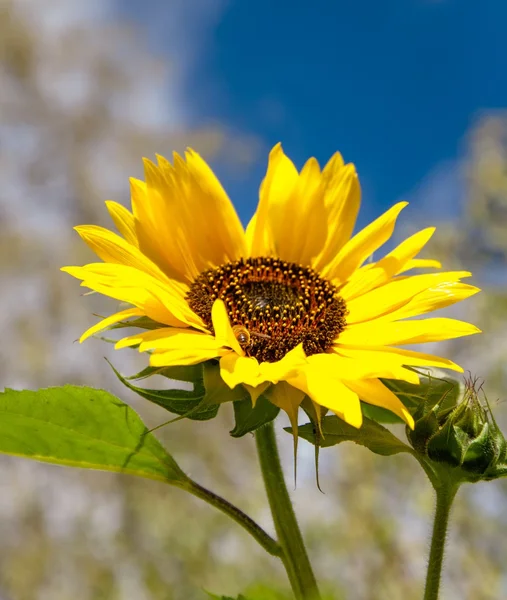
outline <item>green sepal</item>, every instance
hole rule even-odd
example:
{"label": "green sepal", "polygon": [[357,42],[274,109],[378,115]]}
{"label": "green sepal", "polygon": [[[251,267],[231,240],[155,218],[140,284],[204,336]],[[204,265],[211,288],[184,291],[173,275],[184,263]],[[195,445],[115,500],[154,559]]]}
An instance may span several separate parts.
{"label": "green sepal", "polygon": [[[381,379],[382,383],[397,396],[413,416],[418,415],[424,406],[426,410],[439,402],[442,408],[455,406],[461,391],[461,383],[451,378],[439,378],[412,368],[420,377],[420,384],[413,384],[399,380]],[[406,423],[399,416],[387,409],[361,402],[362,411],[364,416],[379,423],[396,424],[402,424]]]}
{"label": "green sepal", "polygon": [[438,431],[440,425],[436,410],[433,408],[426,414],[424,414],[417,420],[415,429],[413,431],[406,427],[407,438],[415,450],[422,455],[426,453],[428,440]]}
{"label": "green sepal", "polygon": [[[300,406],[308,417],[312,423],[316,424],[329,412],[328,408],[315,404],[306,394],[301,403]],[[315,413],[318,409],[319,414]]]}
{"label": "green sepal", "polygon": [[378,423],[399,424],[406,423],[399,416],[387,409],[369,404],[361,401],[361,409],[364,417],[366,417],[369,419]]}
{"label": "green sepal", "polygon": [[201,383],[203,378],[202,364],[197,365],[162,367],[154,367],[148,366],[136,374],[125,378],[128,380],[140,380],[145,379],[151,376],[158,375],[174,380],[184,381],[190,383]]}
{"label": "green sepal", "polygon": [[329,412],[327,408],[316,404],[306,395],[302,401],[300,406],[306,414],[310,420],[314,433],[314,459],[316,483],[318,489],[322,492],[320,484],[320,476],[319,465],[320,451],[322,435],[320,425],[322,418]]}
{"label": "green sepal", "polygon": [[166,325],[155,321],[146,316],[142,316],[128,321],[122,321],[112,325],[106,328],[106,330],[113,330],[127,328],[132,328],[132,327],[150,330],[153,330],[166,327]]}
{"label": "green sepal", "polygon": [[454,427],[452,421],[450,420],[445,422],[438,432],[432,435],[427,443],[426,450],[427,456],[432,460],[438,462],[445,462],[453,466],[461,466],[469,441],[467,436],[463,431],[458,428]]}
{"label": "green sepal", "polygon": [[420,377],[420,384],[414,384],[399,380],[381,379],[382,383],[396,395],[409,411],[415,419],[421,416],[438,404],[441,410],[454,407],[463,391],[461,383],[454,379],[449,377],[441,378],[414,369],[410,369],[417,373]]}
{"label": "green sepal", "polygon": [[203,371],[202,365],[199,365],[201,370],[201,379],[192,381],[193,385],[193,390],[183,390],[179,389],[159,390],[138,387],[134,385],[118,372],[110,362],[109,364],[120,381],[127,387],[138,395],[163,408],[174,414],[194,420],[209,420],[216,417],[219,408],[219,404],[210,404],[205,401],[206,391],[204,384]]}
{"label": "green sepal", "polygon": [[235,425],[234,429],[229,432],[231,436],[237,438],[244,436],[246,434],[254,431],[260,427],[275,419],[278,414],[280,409],[267,399],[263,394],[258,397],[255,406],[252,406],[252,401],[247,391],[245,389],[246,398],[234,402],[233,407],[234,407]]}
{"label": "green sepal", "polygon": [[473,472],[481,471],[486,472],[490,465],[496,462],[497,458],[497,450],[494,437],[489,423],[484,423],[482,430],[476,438],[469,442],[462,460],[462,465],[464,469]]}
{"label": "green sepal", "polygon": [[[298,432],[301,437],[313,444],[317,444],[321,447],[330,447],[348,441],[364,446],[376,454],[388,456],[404,452],[413,453],[412,449],[380,424],[367,418],[363,418],[363,425],[359,428],[355,428],[336,416],[325,416],[321,422],[322,436],[318,432],[315,425],[311,423],[298,427]],[[292,429],[288,427],[284,429],[292,434]]]}

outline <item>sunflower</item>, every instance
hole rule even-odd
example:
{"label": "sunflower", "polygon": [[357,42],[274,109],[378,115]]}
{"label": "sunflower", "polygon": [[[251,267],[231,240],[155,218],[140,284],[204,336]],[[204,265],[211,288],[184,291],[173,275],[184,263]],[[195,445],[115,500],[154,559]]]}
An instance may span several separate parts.
{"label": "sunflower", "polygon": [[407,203],[399,202],[352,237],[360,203],[360,188],[355,168],[336,153],[322,170],[315,158],[310,158],[299,173],[278,143],[270,153],[267,172],[261,186],[258,208],[245,231],[226,193],[208,165],[197,153],[189,149],[183,158],[175,153],[173,164],[157,155],[157,164],[144,159],[146,182],[131,178],[132,212],[114,201],[105,204],[121,236],[94,224],[76,227],[77,232],[103,262],[61,269],[82,281],[82,285],[127,304],[129,308],[105,318],[82,334],[80,341],[119,323],[143,324],[148,329],[120,340],[115,348],[137,346],[141,352],[148,351],[150,364],[155,367],[191,365],[212,361],[219,366],[221,379],[231,389],[244,385],[254,403],[263,393],[272,403],[286,411],[294,424],[300,403],[307,397],[317,407],[328,409],[354,427],[362,426],[361,401],[389,409],[413,428],[413,419],[399,399],[381,381],[381,377],[419,383],[418,375],[411,367],[437,367],[463,371],[455,362],[437,356],[400,348],[404,345],[446,340],[480,332],[474,325],[450,318],[411,319],[467,298],[480,290],[460,281],[471,273],[462,271],[406,275],[413,269],[442,267],[437,261],[415,258],[436,230],[432,227],[418,231],[377,261],[368,260],[391,237],[398,215]]}

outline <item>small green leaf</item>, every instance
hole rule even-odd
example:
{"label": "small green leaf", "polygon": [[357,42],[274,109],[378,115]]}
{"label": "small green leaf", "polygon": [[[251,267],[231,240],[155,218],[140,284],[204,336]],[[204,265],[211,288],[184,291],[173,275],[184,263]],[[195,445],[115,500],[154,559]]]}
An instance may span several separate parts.
{"label": "small green leaf", "polygon": [[[315,436],[315,426],[311,423],[298,427],[298,431],[300,436],[313,444],[317,443],[322,447],[329,447],[347,441],[352,441],[358,444],[366,447],[376,454],[387,456],[403,452],[407,452],[412,453],[412,449],[400,440],[384,427],[372,420],[365,418],[361,427],[358,429],[349,425],[336,416],[327,416],[322,419],[322,436]],[[291,428],[285,428],[286,431],[291,432]]]}
{"label": "small green leaf", "polygon": [[262,394],[257,400],[255,407],[252,407],[252,402],[250,397],[234,402],[235,428],[230,432],[230,436],[238,438],[246,434],[255,430],[276,418],[280,409],[272,403]]}
{"label": "small green leaf", "polygon": [[217,414],[220,405],[208,404],[205,400],[205,389],[202,380],[194,382],[194,390],[171,389],[167,390],[157,390],[135,386],[119,373],[110,362],[110,364],[113,370],[120,381],[127,387],[142,397],[164,408],[170,412],[194,420],[208,420],[214,418]]}
{"label": "small green leaf", "polygon": [[17,391],[8,389],[0,393],[0,452],[56,464],[128,473],[166,482],[184,482],[188,479],[174,460],[148,430],[134,410],[106,390],[67,385],[35,391]]}

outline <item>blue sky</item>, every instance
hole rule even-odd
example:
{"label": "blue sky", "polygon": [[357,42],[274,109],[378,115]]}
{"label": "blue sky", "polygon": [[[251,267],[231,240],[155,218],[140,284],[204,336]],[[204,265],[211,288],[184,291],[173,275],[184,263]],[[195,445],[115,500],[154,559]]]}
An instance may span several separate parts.
{"label": "blue sky", "polygon": [[[453,164],[462,152],[463,136],[481,111],[504,107],[507,103],[507,44],[506,40],[507,6],[506,0],[328,0],[184,0],[140,2],[127,0],[119,3],[123,14],[145,26],[154,51],[171,57],[183,72],[180,78],[186,113],[193,124],[221,121],[234,130],[259,136],[267,149],[279,140],[298,165],[313,154],[323,163],[336,149],[357,165],[363,188],[364,207],[369,218],[408,194],[446,164],[453,173]],[[216,166],[244,221],[253,210],[266,159],[264,152],[248,173],[237,174]],[[452,212],[456,193],[445,211]],[[453,182],[444,177],[447,187]]]}

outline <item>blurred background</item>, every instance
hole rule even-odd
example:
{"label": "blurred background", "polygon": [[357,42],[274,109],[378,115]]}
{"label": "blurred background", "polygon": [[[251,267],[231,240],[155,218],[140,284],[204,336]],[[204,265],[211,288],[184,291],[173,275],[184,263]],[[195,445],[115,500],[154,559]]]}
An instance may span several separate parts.
{"label": "blurred background", "polygon": [[[193,146],[211,162],[246,223],[254,209],[269,150],[279,140],[299,167],[311,155],[324,162],[336,149],[357,165],[363,190],[361,226],[401,198],[412,202],[400,218],[399,237],[431,224],[439,226],[431,252],[447,266],[469,268],[484,291],[453,313],[476,323],[486,334],[439,346],[438,350],[485,379],[485,388],[500,424],[507,428],[506,382],[507,330],[507,3],[503,0],[354,0],[255,0],[0,0],[0,387],[35,388],[66,383],[85,383],[110,389],[131,402],[151,427],[162,422],[167,414],[121,389],[103,358],[108,355],[124,373],[133,374],[142,364],[138,357],[91,339],[83,347],[73,341],[97,319],[91,313],[109,314],[115,302],[84,296],[76,281],[58,271],[60,266],[90,262],[91,254],[71,228],[78,223],[109,224],[103,201],[109,198],[128,204],[128,176],[142,176],[141,158]],[[204,590],[236,595],[262,583],[288,598],[284,571],[240,529],[203,503],[158,483],[111,474],[67,469],[0,456],[0,600],[198,600],[206,597]],[[415,600],[421,598],[433,497],[423,473],[408,456],[383,459],[353,445],[332,448],[321,454],[321,494],[314,483],[313,449],[301,441],[298,485],[293,495],[322,587],[335,600]],[[507,481],[464,487],[455,504],[443,594],[446,599],[492,600],[507,597]],[[224,407],[214,422],[180,422],[158,432],[172,454],[195,479],[235,502],[271,530],[251,436],[233,440],[231,407]],[[292,473],[291,438],[280,430],[279,434],[288,474]]]}

